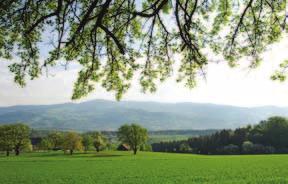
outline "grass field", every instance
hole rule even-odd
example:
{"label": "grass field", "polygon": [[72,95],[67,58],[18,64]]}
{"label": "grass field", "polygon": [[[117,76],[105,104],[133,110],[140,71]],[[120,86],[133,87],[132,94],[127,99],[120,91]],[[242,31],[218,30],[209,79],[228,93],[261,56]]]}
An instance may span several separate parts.
{"label": "grass field", "polygon": [[132,156],[130,152],[106,152],[98,154],[76,154],[72,156],[65,155],[61,152],[57,153],[30,153],[17,157],[13,156],[8,158],[4,156],[0,156],[0,184],[54,184],[74,184],[78,183],[89,184],[95,183],[104,184],[108,183],[111,184],[158,184],[163,183],[167,184],[198,183],[214,183],[225,184],[257,183],[262,184],[266,183],[273,184],[288,183],[288,155],[265,155],[243,156],[208,156],[181,154],[155,153],[140,153],[136,156]]}

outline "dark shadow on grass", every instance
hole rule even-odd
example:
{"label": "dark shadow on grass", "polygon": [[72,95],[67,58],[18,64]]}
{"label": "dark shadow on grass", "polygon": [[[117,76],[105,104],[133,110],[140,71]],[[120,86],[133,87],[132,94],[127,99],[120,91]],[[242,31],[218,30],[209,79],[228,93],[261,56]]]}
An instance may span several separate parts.
{"label": "dark shadow on grass", "polygon": [[95,158],[100,157],[98,158],[105,157],[116,157],[125,156],[120,154],[115,154],[111,153],[113,154],[107,153],[91,153],[87,154],[83,153],[76,153],[75,155],[74,153],[72,157],[85,158],[93,157],[93,158],[97,157]]}
{"label": "dark shadow on grass", "polygon": [[105,154],[101,155],[103,154],[99,155],[97,154],[93,156],[98,157],[120,157],[125,155],[111,154]]}
{"label": "dark shadow on grass", "polygon": [[65,156],[63,152],[44,152],[42,153],[26,153],[25,156],[32,157],[61,157]]}
{"label": "dark shadow on grass", "polygon": [[91,157],[95,158],[100,157],[98,158],[107,157],[116,157],[125,156],[120,154],[98,153],[73,153],[73,155],[67,154],[62,153],[64,152],[47,152],[45,153],[31,153],[26,154],[26,156],[31,157],[54,157],[71,158],[91,158]]}

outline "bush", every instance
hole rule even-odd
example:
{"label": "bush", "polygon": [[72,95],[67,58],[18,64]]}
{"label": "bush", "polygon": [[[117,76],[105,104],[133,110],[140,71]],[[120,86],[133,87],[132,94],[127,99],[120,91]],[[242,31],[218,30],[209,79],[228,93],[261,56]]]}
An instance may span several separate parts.
{"label": "bush", "polygon": [[141,144],[140,151],[147,151],[151,152],[152,150],[152,146],[149,144],[143,144],[142,146]]}
{"label": "bush", "polygon": [[242,153],[247,154],[252,153],[254,144],[253,143],[249,141],[245,141],[244,143],[243,141],[242,148]]}
{"label": "bush", "polygon": [[287,154],[288,152],[288,148],[280,148],[278,149],[277,149],[276,153],[283,154]]}
{"label": "bush", "polygon": [[239,146],[231,144],[226,146],[225,146],[217,151],[219,152],[217,153],[222,154],[238,154],[240,153],[239,148]]}
{"label": "bush", "polygon": [[118,146],[118,144],[111,143],[107,143],[106,148],[109,150],[116,151]]}
{"label": "bush", "polygon": [[191,153],[192,152],[192,148],[190,147],[188,143],[182,143],[181,145],[180,143],[179,150],[180,152],[187,153]]}
{"label": "bush", "polygon": [[270,154],[275,153],[275,148],[271,146],[265,146],[261,144],[253,144],[253,143],[249,141],[245,141],[242,145],[242,153],[247,154]]}

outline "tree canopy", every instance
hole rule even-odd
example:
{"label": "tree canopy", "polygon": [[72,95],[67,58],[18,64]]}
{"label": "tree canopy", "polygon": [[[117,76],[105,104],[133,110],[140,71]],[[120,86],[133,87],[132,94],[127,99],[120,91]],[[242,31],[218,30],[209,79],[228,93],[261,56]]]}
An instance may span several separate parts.
{"label": "tree canopy", "polygon": [[100,132],[96,131],[97,132],[91,132],[92,140],[93,145],[97,152],[101,151],[99,150],[105,147],[107,143],[108,142],[106,137]]}
{"label": "tree canopy", "polygon": [[119,141],[121,141],[123,143],[128,144],[135,154],[137,153],[141,146],[145,144],[148,138],[148,134],[147,129],[144,128],[139,125],[135,124],[130,124],[132,125],[125,124],[119,128],[117,134]]}
{"label": "tree canopy", "polygon": [[52,132],[47,135],[47,139],[49,143],[50,144],[51,144],[52,149],[56,149],[56,150],[61,148],[63,144],[64,140],[64,134],[61,132],[54,131]]}
{"label": "tree canopy", "polygon": [[[148,91],[155,92],[158,81],[163,81],[171,75],[175,61],[172,53],[179,53],[182,57],[178,73],[178,82],[184,82],[187,87],[195,87],[196,79],[199,74],[205,74],[205,66],[210,62],[204,50],[208,50],[223,57],[231,66],[235,66],[241,57],[251,61],[251,67],[256,67],[262,61],[261,54],[269,45],[280,40],[288,30],[286,25],[287,11],[286,0],[164,0],[62,0],[8,0],[0,2],[0,57],[8,59],[18,58],[20,62],[16,62],[8,66],[15,76],[14,81],[23,87],[27,78],[34,79],[40,76],[46,69],[57,66],[60,61],[65,62],[65,66],[72,62],[79,63],[82,67],[74,87],[73,99],[81,98],[94,90],[96,84],[100,84],[109,91],[114,91],[118,100],[129,89],[133,76],[136,72],[140,72],[140,83],[144,92]],[[284,61],[281,65],[281,69],[273,75],[272,79],[284,81],[286,77],[285,71],[288,65],[288,61]],[[47,57],[41,60],[43,50],[48,51]],[[42,48],[45,42],[50,44],[50,47]]]}
{"label": "tree canopy", "polygon": [[26,148],[30,145],[30,141],[29,137],[30,129],[27,125],[23,124],[13,124],[9,125],[1,125],[0,128],[0,150],[6,151],[6,155],[9,156],[9,152],[13,150],[15,151],[15,155],[19,155],[22,150]]}
{"label": "tree canopy", "polygon": [[82,137],[78,134],[75,132],[68,132],[64,134],[63,145],[64,153],[67,150],[69,150],[71,155],[73,154],[74,150],[82,150],[83,147],[82,142]]}
{"label": "tree canopy", "polygon": [[220,130],[217,132],[210,135],[189,138],[188,140],[155,143],[153,145],[152,143],[153,151],[178,152],[182,152],[206,154],[260,154],[283,153],[288,153],[288,119],[283,117],[275,116],[262,121],[258,124],[251,126],[251,125],[233,130]]}
{"label": "tree canopy", "polygon": [[12,127],[8,125],[1,125],[0,128],[0,150],[2,151],[6,151],[6,155],[9,156],[10,152],[11,151],[13,150],[12,133]]}

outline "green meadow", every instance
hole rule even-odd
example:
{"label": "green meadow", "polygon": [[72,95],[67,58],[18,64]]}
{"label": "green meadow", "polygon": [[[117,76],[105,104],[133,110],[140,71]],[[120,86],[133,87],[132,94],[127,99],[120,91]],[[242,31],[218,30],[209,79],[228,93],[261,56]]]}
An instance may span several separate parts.
{"label": "green meadow", "polygon": [[95,183],[104,184],[153,184],[168,184],[199,183],[238,184],[245,183],[273,184],[288,183],[288,155],[252,155],[230,156],[208,156],[185,154],[153,153],[149,152],[140,152],[135,156],[128,152],[103,152],[98,154],[92,153],[85,154],[83,153],[77,153],[71,156],[65,155],[61,152],[49,152],[47,153],[28,153],[17,156],[6,157],[3,155],[0,156],[0,184],[7,184],[74,184],[78,183],[89,184]]}

